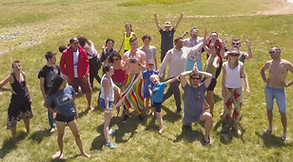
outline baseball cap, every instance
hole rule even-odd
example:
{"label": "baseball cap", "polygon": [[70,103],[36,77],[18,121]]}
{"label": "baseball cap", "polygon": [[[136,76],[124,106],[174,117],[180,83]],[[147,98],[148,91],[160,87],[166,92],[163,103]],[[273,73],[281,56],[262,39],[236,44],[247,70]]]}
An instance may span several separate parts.
{"label": "baseball cap", "polygon": [[71,38],[69,42],[70,44],[74,44],[79,42],[79,40],[78,39],[74,37],[75,38]]}
{"label": "baseball cap", "polygon": [[171,26],[171,22],[170,21],[166,21],[164,25],[164,26],[168,26],[166,27]]}
{"label": "baseball cap", "polygon": [[233,53],[234,54],[240,54],[238,49],[236,48],[232,48],[228,53],[228,55]]}
{"label": "baseball cap", "polygon": [[153,60],[149,60],[148,59],[147,64],[151,64],[154,65],[154,61]]}

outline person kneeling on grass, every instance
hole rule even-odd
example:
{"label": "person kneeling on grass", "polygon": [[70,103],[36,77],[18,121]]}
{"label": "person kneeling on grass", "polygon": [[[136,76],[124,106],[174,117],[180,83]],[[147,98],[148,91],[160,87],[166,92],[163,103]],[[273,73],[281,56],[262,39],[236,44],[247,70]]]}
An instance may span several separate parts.
{"label": "person kneeling on grass", "polygon": [[[180,81],[184,91],[184,107],[183,122],[183,126],[188,126],[192,124],[192,122],[198,121],[202,121],[205,123],[204,127],[205,131],[204,138],[204,143],[206,146],[210,145],[210,131],[212,127],[212,116],[209,112],[205,112],[204,109],[204,104],[205,92],[210,83],[212,79],[212,74],[206,72],[202,72],[197,69],[196,65],[195,63],[193,70],[191,71],[182,72],[180,75]],[[190,86],[187,82],[185,76],[189,75],[190,77]],[[205,78],[203,82],[201,82],[202,78],[202,76]]]}
{"label": "person kneeling on grass", "polygon": [[151,96],[152,103],[152,107],[155,107],[156,111],[156,116],[160,124],[161,129],[159,131],[160,135],[163,132],[164,128],[163,122],[160,112],[161,114],[161,109],[163,100],[164,90],[167,86],[168,85],[173,82],[179,79],[176,77],[169,80],[165,82],[160,82],[159,76],[156,74],[154,74],[150,76],[150,78],[151,82],[155,85],[153,87],[150,85],[148,86],[149,92]]}
{"label": "person kneeling on grass", "polygon": [[[78,113],[75,104],[74,100],[75,98],[75,93],[71,85],[65,85],[67,84],[67,80],[66,76],[62,75],[57,75],[53,80],[52,86],[49,90],[47,97],[45,101],[44,106],[49,110],[56,113],[55,122],[58,132],[58,136],[57,140],[60,151],[60,153],[57,158],[62,159],[63,159],[64,154],[63,145],[63,139],[65,127],[67,124],[71,130],[73,135],[74,135],[76,143],[78,146],[82,156],[84,156],[90,159],[90,155],[85,152],[81,139],[79,132],[77,123],[76,118],[78,117]],[[55,109],[50,105],[55,105],[56,109]]]}
{"label": "person kneeling on grass", "polygon": [[114,100],[114,89],[118,91],[118,93],[120,93],[120,89],[114,84],[112,79],[111,77],[114,73],[114,71],[113,66],[112,66],[109,64],[105,64],[103,67],[103,72],[104,74],[101,80],[101,87],[100,104],[104,110],[104,119],[105,117],[104,126],[104,130],[103,128],[105,138],[106,140],[106,146],[107,146],[112,149],[116,148],[115,147],[110,141],[109,136],[109,126],[112,114],[111,112]]}

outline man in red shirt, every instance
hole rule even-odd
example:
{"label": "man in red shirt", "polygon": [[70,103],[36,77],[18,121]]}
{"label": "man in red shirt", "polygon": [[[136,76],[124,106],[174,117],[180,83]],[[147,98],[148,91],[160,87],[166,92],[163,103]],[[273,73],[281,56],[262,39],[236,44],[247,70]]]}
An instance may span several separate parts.
{"label": "man in red shirt", "polygon": [[79,42],[77,38],[73,38],[69,40],[70,44],[69,47],[65,50],[63,52],[61,56],[60,62],[60,66],[62,74],[66,75],[69,83],[77,93],[79,86],[81,87],[82,91],[82,92],[86,94],[86,98],[88,103],[87,108],[91,110],[95,109],[92,107],[91,100],[91,94],[92,90],[90,84],[88,80],[89,68],[89,61],[86,53],[83,49],[79,44]]}

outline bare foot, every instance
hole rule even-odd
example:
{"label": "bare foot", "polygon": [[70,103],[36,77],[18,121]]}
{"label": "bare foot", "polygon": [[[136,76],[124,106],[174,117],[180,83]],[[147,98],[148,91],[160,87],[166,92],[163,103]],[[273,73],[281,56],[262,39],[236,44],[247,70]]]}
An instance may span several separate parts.
{"label": "bare foot", "polygon": [[19,139],[17,138],[13,138],[13,141],[15,145],[19,142]]}
{"label": "bare foot", "polygon": [[90,158],[92,156],[88,154],[84,151],[85,152],[81,153],[81,156],[83,156],[87,158]]}
{"label": "bare foot", "polygon": [[54,159],[64,159],[64,153],[60,151],[56,152],[52,157]]}
{"label": "bare foot", "polygon": [[86,108],[89,109],[91,111],[95,110],[94,109],[94,107],[90,106]]}

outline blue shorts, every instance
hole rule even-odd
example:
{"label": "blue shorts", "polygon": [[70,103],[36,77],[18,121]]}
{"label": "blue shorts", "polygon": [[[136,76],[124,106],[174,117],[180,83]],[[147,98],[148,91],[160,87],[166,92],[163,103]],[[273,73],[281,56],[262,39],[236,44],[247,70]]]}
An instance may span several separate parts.
{"label": "blue shorts", "polygon": [[162,102],[158,103],[154,102],[152,102],[152,108],[153,106],[156,110],[156,112],[160,113],[161,112]]}
{"label": "blue shorts", "polygon": [[[101,106],[105,111],[106,107],[105,100],[102,98],[100,98],[100,104]],[[109,101],[109,109],[112,110],[113,105],[113,101]]]}
{"label": "blue shorts", "polygon": [[274,88],[270,86],[267,84],[265,87],[265,92],[266,106],[268,110],[272,110],[273,108],[273,103],[275,97],[276,99],[279,110],[280,113],[286,113],[286,97],[285,93],[284,88]]}
{"label": "blue shorts", "polygon": [[185,71],[189,71],[193,69],[195,62],[197,65],[197,67],[199,71],[202,71],[202,61],[201,60],[199,61],[194,61],[187,59],[186,64]]}
{"label": "blue shorts", "polygon": [[149,92],[148,87],[144,87],[143,97],[146,98],[150,98],[151,97]]}

